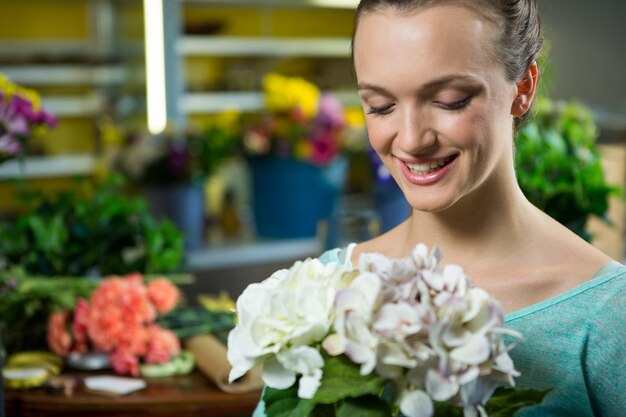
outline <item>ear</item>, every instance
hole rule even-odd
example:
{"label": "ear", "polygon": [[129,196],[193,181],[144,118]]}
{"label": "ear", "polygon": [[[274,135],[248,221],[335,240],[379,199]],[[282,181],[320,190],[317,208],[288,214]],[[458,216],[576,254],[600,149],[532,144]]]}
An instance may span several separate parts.
{"label": "ear", "polygon": [[524,76],[516,86],[517,92],[516,96],[511,108],[511,114],[515,117],[523,116],[530,108],[536,92],[538,77],[538,67],[536,61],[534,61]]}

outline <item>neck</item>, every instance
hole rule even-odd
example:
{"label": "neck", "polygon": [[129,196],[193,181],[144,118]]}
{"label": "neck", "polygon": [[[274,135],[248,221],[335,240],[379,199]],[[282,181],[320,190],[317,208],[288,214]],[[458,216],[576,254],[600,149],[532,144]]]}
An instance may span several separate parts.
{"label": "neck", "polygon": [[512,172],[508,179],[495,181],[491,184],[485,184],[456,203],[450,208],[438,213],[414,211],[410,220],[406,223],[404,253],[421,241],[431,246],[437,245],[442,249],[445,263],[457,263],[463,265],[475,265],[486,259],[507,259],[529,242],[525,238],[530,225],[535,221],[537,211],[522,193]]}

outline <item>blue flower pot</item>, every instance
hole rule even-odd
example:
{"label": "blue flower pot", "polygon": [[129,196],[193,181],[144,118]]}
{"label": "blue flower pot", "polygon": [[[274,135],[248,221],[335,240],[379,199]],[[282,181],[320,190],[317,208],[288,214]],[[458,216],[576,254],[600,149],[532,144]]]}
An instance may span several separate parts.
{"label": "blue flower pot", "polygon": [[314,237],[316,235],[318,222],[323,219],[329,219],[334,209],[337,198],[343,190],[347,168],[347,159],[339,157],[325,167],[318,167],[305,162],[286,158],[253,158],[249,160],[252,190],[252,207],[257,234],[264,237],[287,238]]}
{"label": "blue flower pot", "polygon": [[389,181],[376,183],[374,189],[374,206],[379,218],[380,226],[380,232],[383,233],[389,231],[407,219],[411,212],[411,208],[404,196],[403,192],[394,180],[390,179]]}
{"label": "blue flower pot", "polygon": [[144,194],[149,203],[151,213],[158,219],[169,219],[180,229],[184,236],[185,248],[188,251],[200,249],[204,244],[205,220],[205,198],[203,186],[194,184],[178,184],[174,185],[167,185],[146,187]]}

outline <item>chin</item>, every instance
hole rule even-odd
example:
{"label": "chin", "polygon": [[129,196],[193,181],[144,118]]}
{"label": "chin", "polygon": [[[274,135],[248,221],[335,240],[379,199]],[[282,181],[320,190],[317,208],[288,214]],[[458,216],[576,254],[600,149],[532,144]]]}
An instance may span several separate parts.
{"label": "chin", "polygon": [[415,210],[422,211],[420,212],[438,213],[442,212],[448,209],[454,205],[455,201],[450,199],[442,198],[434,198],[431,196],[426,197],[414,196],[409,196],[405,195],[410,206]]}

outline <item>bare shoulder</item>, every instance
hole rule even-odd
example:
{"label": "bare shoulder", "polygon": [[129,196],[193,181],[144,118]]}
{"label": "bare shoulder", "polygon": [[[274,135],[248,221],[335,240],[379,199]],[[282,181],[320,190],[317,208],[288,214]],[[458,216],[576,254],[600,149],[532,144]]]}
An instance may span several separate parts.
{"label": "bare shoulder", "polygon": [[587,242],[561,225],[549,227],[550,239],[546,239],[540,247],[545,263],[553,266],[559,274],[557,276],[563,277],[562,285],[568,287],[580,284],[591,279],[609,262],[613,259],[588,242]]}

